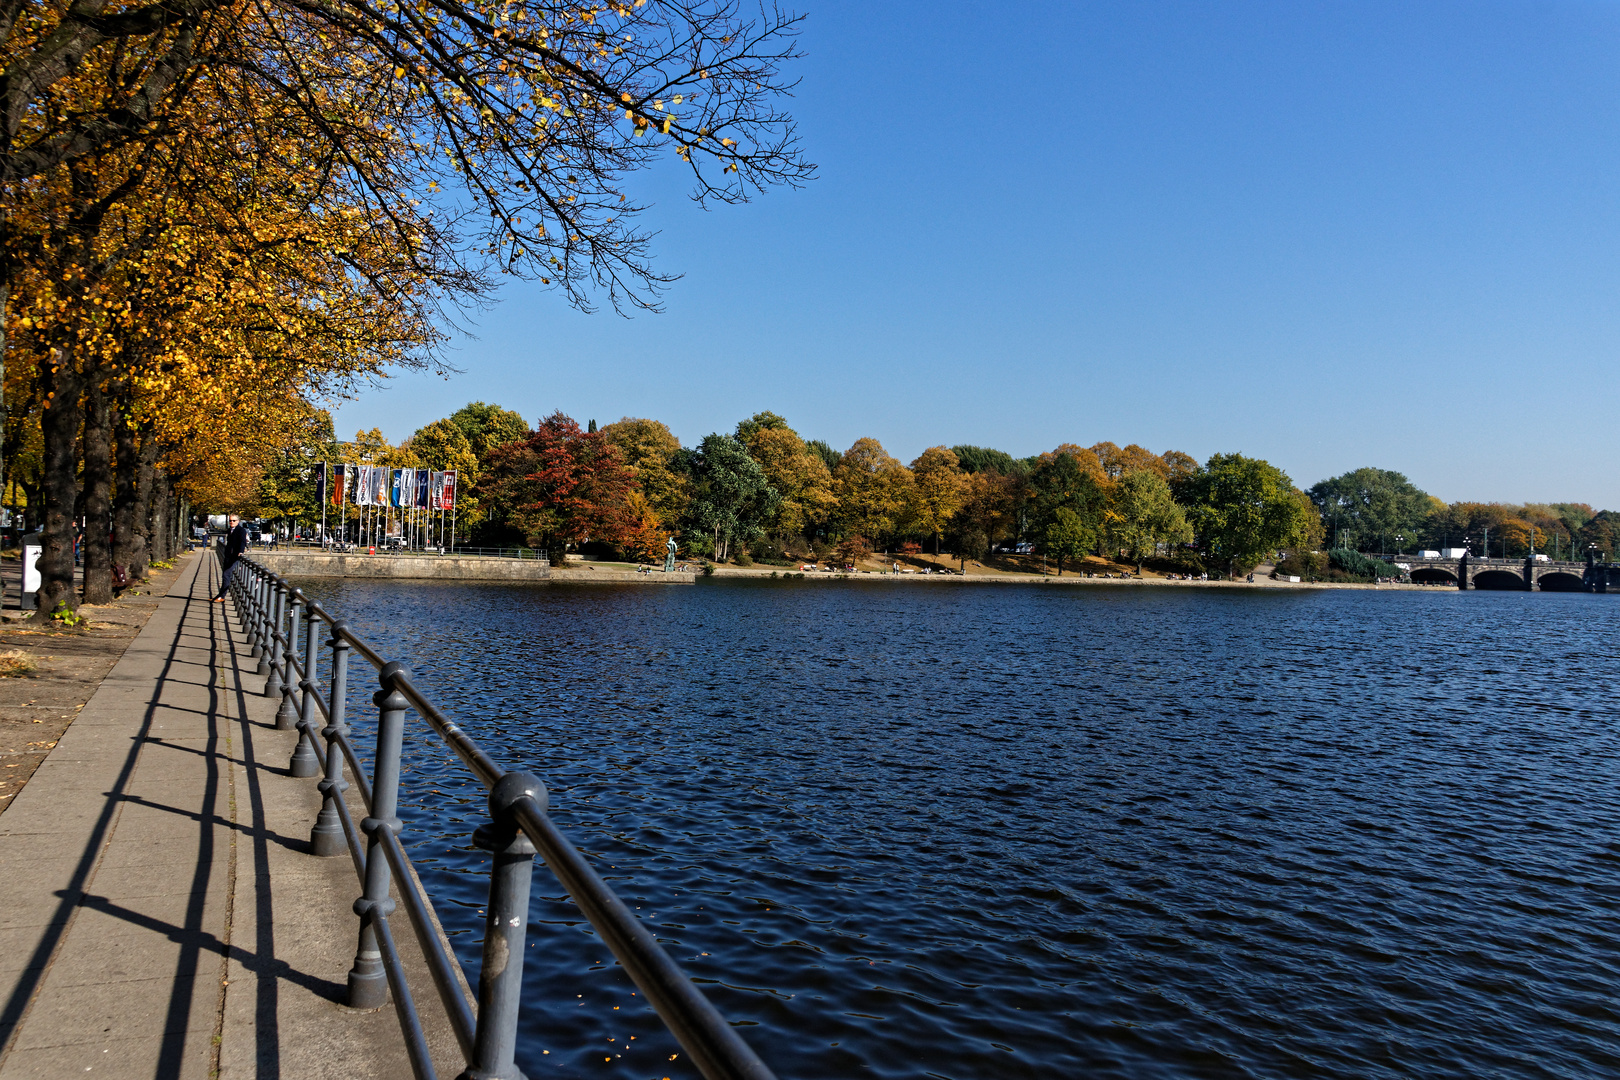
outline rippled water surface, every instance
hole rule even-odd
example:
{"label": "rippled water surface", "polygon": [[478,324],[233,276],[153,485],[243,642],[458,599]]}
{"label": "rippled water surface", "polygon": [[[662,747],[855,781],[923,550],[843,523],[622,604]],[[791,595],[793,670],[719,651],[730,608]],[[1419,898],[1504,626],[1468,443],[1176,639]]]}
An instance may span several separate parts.
{"label": "rippled water surface", "polygon": [[[921,583],[703,583],[689,587],[503,587],[318,582],[310,588],[391,656],[405,658],[421,683],[499,759],[544,778],[555,818],[783,1079],[851,1077],[1588,1077],[1620,1073],[1620,798],[1616,798],[1615,634],[1620,598],[1569,594],[943,586]],[[519,1063],[531,1076],[676,1077],[696,1075],[542,865],[536,873]],[[482,790],[418,724],[404,791],[409,843],[475,982],[486,865],[467,838],[483,812]]]}

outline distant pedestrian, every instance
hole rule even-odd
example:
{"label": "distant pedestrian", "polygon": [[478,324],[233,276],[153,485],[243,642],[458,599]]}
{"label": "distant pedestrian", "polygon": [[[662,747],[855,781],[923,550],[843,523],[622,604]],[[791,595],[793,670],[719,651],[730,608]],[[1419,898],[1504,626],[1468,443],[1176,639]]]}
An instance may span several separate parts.
{"label": "distant pedestrian", "polygon": [[249,545],[248,529],[241,524],[237,515],[231,514],[227,520],[229,530],[224,548],[221,553],[222,581],[219,592],[212,598],[213,602],[222,603],[228,591],[235,566]]}

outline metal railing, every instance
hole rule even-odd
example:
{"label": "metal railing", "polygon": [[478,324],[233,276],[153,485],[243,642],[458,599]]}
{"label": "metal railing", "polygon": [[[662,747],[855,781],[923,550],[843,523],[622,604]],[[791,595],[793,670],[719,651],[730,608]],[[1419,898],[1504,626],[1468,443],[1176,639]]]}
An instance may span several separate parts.
{"label": "metal railing", "polygon": [[[417,689],[405,667],[386,658],[284,579],[245,556],[236,563],[230,586],[268,697],[280,697],[275,727],[300,731],[289,769],[293,777],[316,777],[324,801],[310,838],[315,856],[351,856],[363,890],[353,907],[360,920],[357,954],[348,978],[347,1005],[362,1009],[381,1008],[391,994],[416,1077],[435,1078],[423,1028],[389,923],[396,888],[467,1066],[464,1077],[521,1078],[514,1062],[523,965],[507,959],[524,956],[533,858],[538,853],[700,1070],[710,1080],[775,1080],[772,1074],[548,817],[546,787],[531,773],[505,770]],[[411,708],[437,732],[489,792],[490,820],[474,830],[474,845],[493,854],[477,1002],[469,1002],[460,974],[403,845],[397,813],[405,713]],[[378,671],[376,752],[370,777],[356,754],[345,719],[350,652],[359,654]],[[354,780],[368,814],[357,826],[344,799],[346,771]],[[324,695],[318,680],[321,625],[328,629],[328,690]]]}

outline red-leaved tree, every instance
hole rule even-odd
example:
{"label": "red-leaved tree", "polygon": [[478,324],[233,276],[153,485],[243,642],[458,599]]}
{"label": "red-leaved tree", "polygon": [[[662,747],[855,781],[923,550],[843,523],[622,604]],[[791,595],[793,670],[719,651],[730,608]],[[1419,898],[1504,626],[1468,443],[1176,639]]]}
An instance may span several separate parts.
{"label": "red-leaved tree", "polygon": [[494,520],[521,532],[529,544],[547,551],[554,564],[561,565],[566,544],[597,540],[622,548],[636,528],[630,497],[636,488],[633,476],[621,462],[617,449],[599,432],[586,432],[571,418],[557,411],[542,421],[526,438],[491,449],[486,460],[486,472],[475,492]]}

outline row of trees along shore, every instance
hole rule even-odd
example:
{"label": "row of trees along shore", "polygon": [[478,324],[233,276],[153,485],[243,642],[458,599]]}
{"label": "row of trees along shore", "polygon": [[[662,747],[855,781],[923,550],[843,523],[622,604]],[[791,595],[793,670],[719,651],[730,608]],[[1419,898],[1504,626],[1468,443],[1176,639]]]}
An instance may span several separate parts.
{"label": "row of trees along shore", "polygon": [[0,6],[0,360],[5,501],[43,530],[41,616],[75,609],[73,545],[80,522],[85,536],[83,601],[110,600],[115,562],[140,579],[150,559],[170,552],[186,508],[251,502],[264,464],[322,428],[318,406],[392,368],[441,369],[445,327],[509,274],[531,279],[584,310],[605,295],[614,308],[655,308],[665,278],[651,267],[642,207],[626,193],[624,179],[662,159],[690,172],[697,201],[736,202],[769,185],[798,183],[812,175],[783,106],[798,17],[724,0],[469,0],[325,0],[317,5],[288,0],[140,0],[34,5],[4,0]]}
{"label": "row of trees along shore", "polygon": [[1531,549],[1580,553],[1591,544],[1609,558],[1616,539],[1614,515],[1577,504],[1538,506],[1443,502],[1423,493],[1398,473],[1363,468],[1302,491],[1276,466],[1238,454],[1218,454],[1201,464],[1184,452],[1153,453],[1137,445],[1065,445],[1026,459],[976,446],[932,447],[907,465],[891,456],[875,438],[861,438],[844,451],[801,436],[780,416],[765,411],[687,448],[657,420],[626,418],[601,428],[555,413],[530,429],[518,412],[476,401],[391,447],[376,429],[338,445],[328,422],[317,437],[279,456],[263,473],[251,509],[306,522],[317,521],[311,466],[324,460],[461,470],[463,531],[474,544],[544,548],[558,562],[567,549],[587,546],[642,562],[662,559],[666,537],[677,535],[683,553],[723,561],[776,563],[814,556],[852,562],[873,551],[953,553],[960,559],[986,559],[996,546],[1023,540],[1059,570],[1092,555],[1179,571],[1245,572],[1285,548],[1291,569],[1321,577],[1354,576],[1367,564],[1332,560],[1325,548],[1374,552],[1489,544],[1492,553],[1519,556]]}

